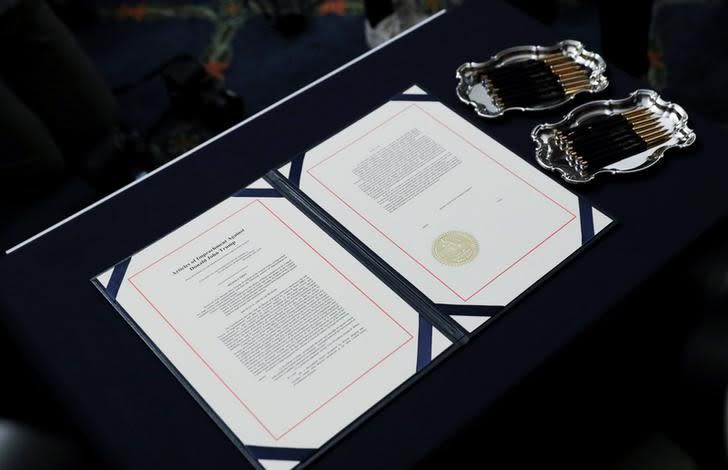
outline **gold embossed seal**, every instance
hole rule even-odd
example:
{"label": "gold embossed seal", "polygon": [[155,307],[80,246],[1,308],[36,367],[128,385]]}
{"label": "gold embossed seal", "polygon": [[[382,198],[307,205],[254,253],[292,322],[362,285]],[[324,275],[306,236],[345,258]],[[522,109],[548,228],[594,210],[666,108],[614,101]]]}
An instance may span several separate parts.
{"label": "gold embossed seal", "polygon": [[449,231],[435,238],[432,248],[432,253],[436,260],[443,264],[450,266],[460,266],[468,263],[474,259],[479,253],[479,245],[477,240],[471,235],[465,232],[459,231]]}

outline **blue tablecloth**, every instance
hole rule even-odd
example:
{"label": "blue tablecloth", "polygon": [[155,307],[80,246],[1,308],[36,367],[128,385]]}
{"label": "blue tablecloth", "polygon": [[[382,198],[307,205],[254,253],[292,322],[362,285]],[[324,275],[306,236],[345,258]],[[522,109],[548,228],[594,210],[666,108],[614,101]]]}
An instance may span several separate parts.
{"label": "blue tablecloth", "polygon": [[[247,124],[0,261],[0,307],[2,319],[45,381],[53,385],[62,403],[91,438],[101,454],[116,464],[131,468],[238,468],[247,464],[231,442],[89,282],[93,276],[179,226],[276,165],[336,132],[415,82],[535,166],[530,131],[537,123],[558,120],[565,109],[534,115],[513,114],[498,122],[479,119],[456,99],[454,72],[458,65],[468,60],[483,60],[504,47],[523,44],[551,44],[560,39],[539,24],[496,2],[471,2],[429,24]],[[394,469],[412,465],[484,412],[552,355],[610,313],[612,308],[728,214],[728,159],[723,158],[722,136],[717,129],[697,118],[692,120],[699,142],[690,152],[673,154],[651,170],[636,175],[601,179],[593,185],[574,188],[616,219],[618,226],[516,304],[511,311],[365,423],[315,463],[318,468],[346,468],[349,463],[373,467],[383,460]],[[602,97],[622,97],[642,84],[610,68],[610,86]]]}

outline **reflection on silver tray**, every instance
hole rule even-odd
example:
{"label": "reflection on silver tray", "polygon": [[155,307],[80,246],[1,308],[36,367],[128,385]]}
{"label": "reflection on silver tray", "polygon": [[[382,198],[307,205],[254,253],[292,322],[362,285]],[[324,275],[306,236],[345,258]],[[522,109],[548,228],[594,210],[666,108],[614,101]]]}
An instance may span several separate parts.
{"label": "reflection on silver tray", "polygon": [[[572,183],[582,183],[590,181],[597,175],[603,173],[617,174],[641,171],[657,163],[664,155],[667,150],[674,147],[686,147],[695,142],[696,135],[688,126],[688,114],[678,105],[664,100],[654,91],[641,89],[633,92],[626,99],[596,101],[584,104],[571,111],[564,119],[557,123],[538,125],[533,131],[531,135],[536,144],[536,160],[542,167],[559,172],[563,179]],[[570,132],[597,116],[606,116],[625,113],[638,108],[645,108],[659,121],[661,126],[670,132],[668,139],[654,147],[602,167],[590,168],[581,167],[573,161],[563,137]]]}
{"label": "reflection on silver tray", "polygon": [[[504,112],[511,110],[534,111],[552,109],[570,101],[579,93],[596,93],[605,89],[608,85],[608,81],[605,76],[606,65],[603,59],[597,54],[586,50],[581,42],[573,40],[564,40],[551,47],[535,46],[520,46],[506,49],[493,56],[490,60],[481,63],[469,62],[462,65],[457,69],[456,76],[459,82],[456,91],[460,100],[474,108],[477,114],[483,117],[492,118],[502,116]],[[531,107],[508,107],[502,108],[498,106],[484,84],[482,78],[483,71],[490,67],[498,67],[529,59],[542,60],[546,55],[560,52],[585,68],[589,76],[589,88],[550,103],[535,105]]]}

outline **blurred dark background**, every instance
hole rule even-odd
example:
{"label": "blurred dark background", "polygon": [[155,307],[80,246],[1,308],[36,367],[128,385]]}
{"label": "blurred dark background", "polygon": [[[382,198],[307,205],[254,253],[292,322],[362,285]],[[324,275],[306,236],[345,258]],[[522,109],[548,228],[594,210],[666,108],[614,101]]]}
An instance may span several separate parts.
{"label": "blurred dark background", "polygon": [[[140,1],[0,0],[0,194],[0,249],[5,250],[189,150],[361,54],[398,31],[383,19],[403,9],[402,1],[386,6],[360,0],[263,1],[239,0]],[[631,322],[632,334],[626,334],[618,318],[572,348],[599,359],[586,370],[567,352],[500,407],[502,411],[490,418],[502,429],[497,437],[475,427],[467,437],[493,443],[504,469],[535,464],[535,454],[514,458],[514,444],[524,439],[543,442],[539,452],[568,467],[625,469],[638,468],[671,469],[722,468],[726,463],[726,384],[728,376],[728,321],[724,318],[728,288],[728,251],[724,229],[698,245],[670,271],[623,308],[625,320],[633,311],[648,312],[643,321]],[[728,123],[726,76],[728,69],[728,2],[704,0],[665,0],[622,2],[571,0],[530,2],[511,0],[514,6],[554,28],[560,37],[580,40],[667,97],[725,127]],[[58,407],[44,385],[35,382],[31,367],[15,358],[13,344],[23,339],[8,337],[0,330],[5,378],[0,393],[0,468],[91,468],[98,464],[91,448]],[[466,0],[410,0],[399,29],[444,8],[456,8]],[[667,324],[659,336],[653,330],[661,308],[697,311],[685,324]],[[425,467],[450,462],[454,445],[434,452]],[[569,377],[577,369],[582,376],[579,388],[571,388]],[[26,165],[22,155],[42,155],[39,165]],[[620,333],[621,351],[614,351],[611,335]],[[604,396],[604,403],[585,402],[586,397]],[[484,46],[482,60],[497,52]],[[644,344],[644,333],[655,341]],[[679,296],[664,296],[672,288]]]}

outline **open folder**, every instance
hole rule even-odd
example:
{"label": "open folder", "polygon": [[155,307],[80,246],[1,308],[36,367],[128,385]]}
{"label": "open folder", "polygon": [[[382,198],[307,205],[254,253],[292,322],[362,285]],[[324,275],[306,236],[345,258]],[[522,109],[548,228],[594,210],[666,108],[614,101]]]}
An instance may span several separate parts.
{"label": "open folder", "polygon": [[415,85],[319,145],[297,157],[91,280],[257,468],[280,469],[305,465],[454,350],[539,281],[611,224],[611,219],[458,116]]}

